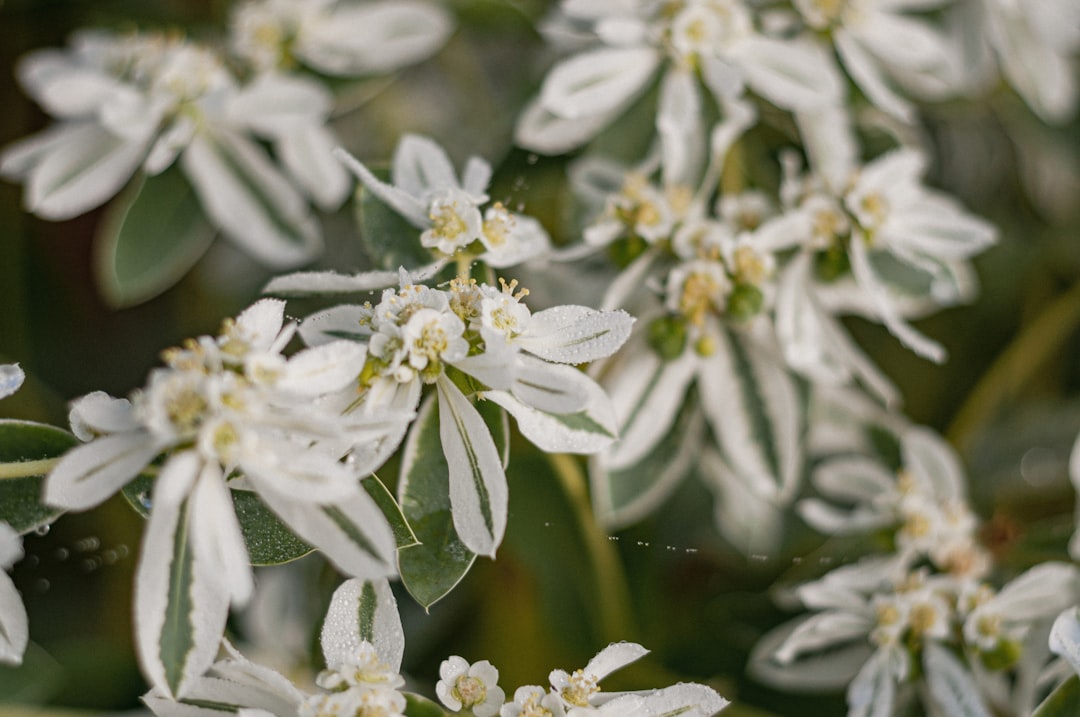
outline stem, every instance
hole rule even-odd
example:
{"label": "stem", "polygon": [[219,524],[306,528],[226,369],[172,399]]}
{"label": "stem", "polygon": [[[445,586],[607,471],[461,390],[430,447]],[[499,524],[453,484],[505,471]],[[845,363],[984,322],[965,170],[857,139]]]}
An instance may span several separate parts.
{"label": "stem", "polygon": [[1043,370],[1047,361],[1060,354],[1063,344],[1070,339],[1071,333],[1080,323],[1080,282],[1076,282],[1071,289],[1048,306],[1019,334],[984,374],[948,429],[947,437],[957,448],[962,449],[980,427],[996,414],[1002,405],[1015,398],[1028,383]]}
{"label": "stem", "polygon": [[56,464],[60,458],[51,458],[32,461],[20,461],[0,463],[0,480],[23,478],[43,475],[49,472]]}
{"label": "stem", "polygon": [[547,454],[548,458],[560,483],[570,502],[584,541],[595,582],[595,623],[600,626],[602,638],[611,641],[632,639],[632,625],[628,582],[615,549],[594,518],[586,486],[586,477],[574,457],[564,454]]}

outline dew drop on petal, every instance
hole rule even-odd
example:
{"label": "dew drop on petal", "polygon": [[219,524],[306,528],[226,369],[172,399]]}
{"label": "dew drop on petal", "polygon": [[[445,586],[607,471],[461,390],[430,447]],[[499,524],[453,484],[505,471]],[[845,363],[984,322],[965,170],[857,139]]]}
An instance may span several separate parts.
{"label": "dew drop on petal", "polygon": [[51,524],[44,524],[35,529],[34,533],[39,536],[44,536],[48,534],[51,528]]}

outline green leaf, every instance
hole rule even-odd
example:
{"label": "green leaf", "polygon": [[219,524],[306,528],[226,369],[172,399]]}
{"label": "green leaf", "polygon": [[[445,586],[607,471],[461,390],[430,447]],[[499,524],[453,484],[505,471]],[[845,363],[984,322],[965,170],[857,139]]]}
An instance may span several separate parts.
{"label": "green leaf", "polygon": [[509,462],[509,444],[510,436],[508,415],[504,409],[490,401],[478,401],[475,406],[488,428],[500,457],[504,471],[507,467]]}
{"label": "green leaf", "polygon": [[1080,713],[1080,677],[1073,675],[1054,690],[1036,709],[1032,714],[1032,717],[1074,717]]}
{"label": "green leaf", "polygon": [[374,474],[362,480],[361,484],[372,498],[389,522],[393,531],[398,548],[404,548],[419,544],[419,541],[396,500],[378,476]]}
{"label": "green leaf", "polygon": [[[313,548],[294,534],[265,504],[254,491],[232,490],[232,498],[250,560],[252,565],[261,566],[277,565],[293,561],[312,552]],[[143,517],[148,517],[151,506],[150,498],[154,478],[150,475],[143,474],[123,488],[122,493],[132,507]]]}
{"label": "green leaf", "polygon": [[216,235],[216,229],[209,223],[191,186],[178,167],[174,166],[159,175],[137,178],[117,201],[110,205],[95,245],[95,270],[98,284],[109,304],[119,307],[141,303],[168,289],[187,273],[208,248]]}
{"label": "green leaf", "polygon": [[252,565],[260,566],[277,565],[295,560],[312,552],[313,548],[296,536],[260,499],[255,492],[241,490],[232,490],[232,496],[236,513]]}
{"label": "green leaf", "polygon": [[399,504],[421,544],[400,550],[398,555],[399,569],[403,583],[410,594],[426,609],[450,592],[471,568],[476,556],[461,543],[455,530],[449,502],[449,469],[442,451],[439,428],[439,414],[433,394],[424,403],[406,441],[399,488]]}
{"label": "green leaf", "polygon": [[48,524],[63,512],[43,505],[40,500],[44,478],[56,458],[80,443],[73,435],[59,428],[34,422],[9,419],[1,419],[0,424],[0,521],[6,522],[20,534]]}
{"label": "green leaf", "polygon": [[[394,270],[401,266],[410,269],[430,263],[433,258],[431,252],[420,244],[420,231],[362,186],[358,189],[355,216],[359,228],[361,241],[378,268]],[[388,172],[382,170],[373,172],[381,180],[388,181]]]}
{"label": "green leaf", "polygon": [[406,708],[404,714],[408,717],[447,717],[448,713],[444,710],[436,703],[420,695],[412,693],[404,693],[406,700]]}

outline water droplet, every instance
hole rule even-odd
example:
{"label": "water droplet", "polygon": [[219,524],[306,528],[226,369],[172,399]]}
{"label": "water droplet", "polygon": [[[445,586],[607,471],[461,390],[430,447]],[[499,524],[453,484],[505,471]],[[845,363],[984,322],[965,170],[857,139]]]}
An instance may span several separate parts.
{"label": "water droplet", "polygon": [[531,165],[535,165],[538,160],[538,155],[534,154],[535,153],[530,153],[526,158],[526,162]]}
{"label": "water droplet", "polygon": [[129,555],[129,547],[125,544],[119,544],[116,549],[116,550],[120,559],[124,558]]}
{"label": "water droplet", "polygon": [[118,559],[118,554],[116,550],[109,549],[103,553],[103,557],[105,564],[110,565],[115,564]]}
{"label": "water droplet", "polygon": [[608,536],[608,540],[611,541],[618,541],[620,537],[616,536]]}
{"label": "water droplet", "polygon": [[684,551],[689,554],[693,554],[698,552],[698,548],[688,548]]}
{"label": "water droplet", "polygon": [[51,585],[49,580],[44,578],[40,578],[34,582],[34,586],[35,590],[40,593],[44,593],[48,591]]}
{"label": "water droplet", "polygon": [[79,552],[90,552],[96,550],[100,547],[100,542],[99,538],[92,536],[75,541],[75,549]]}
{"label": "water droplet", "polygon": [[35,529],[34,533],[39,536],[44,536],[48,534],[51,528],[51,524],[44,524]]}
{"label": "water droplet", "polygon": [[802,563],[803,562],[803,558],[799,556],[797,556],[792,559],[792,563],[797,565]]}
{"label": "water droplet", "polygon": [[102,558],[94,556],[96,557],[86,558],[80,562],[80,568],[87,573],[92,572],[102,566]]}
{"label": "water droplet", "polygon": [[69,553],[68,549],[64,548],[58,548],[54,553],[55,559],[59,561],[64,561],[69,557]]}
{"label": "water droplet", "polygon": [[150,511],[152,508],[152,500],[149,491],[141,491],[135,496],[138,502],[145,510]]}
{"label": "water droplet", "polygon": [[548,521],[545,521],[544,524],[545,527],[551,527],[552,523]]}
{"label": "water droplet", "polygon": [[819,563],[823,565],[828,565],[833,562],[833,558],[830,556],[824,556],[819,558]]}
{"label": "water droplet", "polygon": [[751,554],[751,560],[759,562],[763,562],[767,560],[767,556],[763,554]]}
{"label": "water droplet", "polygon": [[24,560],[25,565],[30,568],[36,568],[39,564],[40,561],[38,555],[27,555]]}

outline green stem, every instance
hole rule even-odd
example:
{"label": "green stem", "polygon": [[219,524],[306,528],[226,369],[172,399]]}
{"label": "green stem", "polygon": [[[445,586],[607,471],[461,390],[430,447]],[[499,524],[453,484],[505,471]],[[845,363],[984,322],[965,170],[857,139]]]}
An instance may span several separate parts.
{"label": "green stem", "polygon": [[615,548],[595,520],[588,494],[585,475],[575,458],[565,454],[547,454],[548,458],[560,483],[570,502],[584,541],[595,582],[595,624],[599,625],[602,638],[610,641],[633,640],[633,633],[628,582]]}
{"label": "green stem", "polygon": [[0,463],[0,480],[23,478],[43,475],[49,472],[56,464],[60,460],[58,458],[29,461],[20,461]]}
{"label": "green stem", "polygon": [[947,432],[948,439],[961,451],[982,426],[996,415],[1002,406],[1017,397],[1029,382],[1043,371],[1047,362],[1058,355],[1076,327],[1080,325],[1080,281],[1048,306],[1017,336],[983,376],[957,414]]}

